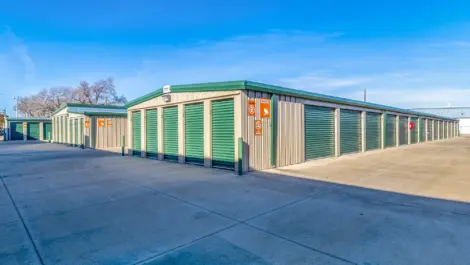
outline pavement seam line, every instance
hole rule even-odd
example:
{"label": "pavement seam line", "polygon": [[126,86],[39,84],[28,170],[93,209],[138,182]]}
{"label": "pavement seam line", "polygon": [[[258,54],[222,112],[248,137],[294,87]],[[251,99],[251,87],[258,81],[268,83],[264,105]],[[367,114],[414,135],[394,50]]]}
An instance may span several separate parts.
{"label": "pavement seam line", "polygon": [[233,218],[217,212],[206,208],[204,207],[185,200],[169,194],[164,192],[150,187],[143,184],[136,183],[128,180],[123,180],[132,184],[137,185],[141,187],[152,191],[170,198],[175,199],[179,201],[190,205],[204,210],[209,212],[220,216],[231,220],[236,222],[240,223],[242,222]]}
{"label": "pavement seam line", "polygon": [[2,183],[15,209],[15,210],[19,217],[23,226],[23,227],[26,232],[29,239],[34,249],[36,255],[40,263],[40,264],[44,265],[44,262],[39,252],[30,232],[25,223],[22,216],[19,211],[12,197],[8,188],[4,182],[3,177],[1,177]]}
{"label": "pavement seam line", "polygon": [[349,260],[340,257],[330,253],[319,250],[304,244],[279,235],[264,229],[255,226],[247,223],[243,223],[246,225],[252,228],[266,233],[292,243],[306,248],[311,250],[312,251],[328,256],[332,258],[337,259],[350,264],[359,265],[359,264]]}
{"label": "pavement seam line", "polygon": [[143,263],[149,262],[159,257],[168,253],[184,247],[191,244],[209,237],[214,235],[232,228],[240,224],[238,221],[237,223],[230,225],[227,227],[218,230],[208,234],[195,239],[185,243],[177,246],[173,248],[160,253],[155,255],[136,262],[132,264],[134,265],[145,264]]}
{"label": "pavement seam line", "polygon": [[234,225],[199,238],[186,243],[182,245],[171,250],[166,251],[144,260],[134,263],[134,265],[142,264],[155,258],[185,246],[193,243],[197,241],[208,237],[224,231],[237,225],[242,224],[249,226],[256,229],[267,233],[279,238],[306,248],[318,253],[352,264],[357,264],[355,263],[329,253],[318,250],[307,246],[292,240],[282,237],[278,235],[253,226],[247,223],[249,221],[264,215],[278,210],[319,195],[321,194],[320,192],[306,196],[297,200],[260,214],[254,217],[247,219],[243,221],[239,221],[235,219],[198,205],[176,197],[165,193],[147,186],[146,186],[128,181],[137,185],[141,185],[141,186],[162,194],[163,195],[180,201],[215,214],[229,219],[236,222]]}
{"label": "pavement seam line", "polygon": [[92,204],[80,207],[70,209],[62,211],[57,211],[53,213],[48,213],[35,216],[34,216],[30,218],[24,218],[27,220],[33,221],[44,217],[51,216],[56,216],[68,213],[73,212],[84,209],[91,208],[111,203],[117,202],[122,200],[131,199],[135,197],[142,196],[148,194],[159,194],[156,192],[148,192],[148,193],[132,195],[131,196],[123,197],[112,200],[108,200],[103,202],[97,203]]}

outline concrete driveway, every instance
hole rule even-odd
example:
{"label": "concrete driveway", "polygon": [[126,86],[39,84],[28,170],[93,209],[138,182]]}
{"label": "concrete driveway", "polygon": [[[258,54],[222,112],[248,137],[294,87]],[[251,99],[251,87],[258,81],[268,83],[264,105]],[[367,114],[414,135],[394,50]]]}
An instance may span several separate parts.
{"label": "concrete driveway", "polygon": [[122,157],[113,153],[91,150],[81,150],[53,144],[31,143],[0,143],[0,264],[365,264],[467,264],[470,259],[470,221],[469,186],[470,139],[460,138],[438,142],[329,160],[315,161],[296,166],[238,177],[231,172],[130,157]]}

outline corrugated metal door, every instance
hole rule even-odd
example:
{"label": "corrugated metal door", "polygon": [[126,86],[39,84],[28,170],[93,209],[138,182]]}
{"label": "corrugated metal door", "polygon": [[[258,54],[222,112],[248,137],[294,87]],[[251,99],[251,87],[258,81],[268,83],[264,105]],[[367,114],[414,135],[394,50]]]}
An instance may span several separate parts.
{"label": "corrugated metal door", "polygon": [[[418,118],[414,117],[412,117],[410,121],[414,123],[414,128],[410,131],[411,139],[411,144],[416,144],[418,141],[418,136],[419,138],[418,132],[419,134],[419,129]],[[423,126],[419,127],[422,128],[422,127]]]}
{"label": "corrugated metal door", "polygon": [[164,159],[174,161],[178,161],[178,107],[163,108],[163,117],[164,149]]}
{"label": "corrugated metal door", "polygon": [[43,138],[46,140],[52,140],[53,135],[52,134],[52,123],[43,123],[43,134],[44,132]]}
{"label": "corrugated metal door", "polygon": [[399,120],[399,145],[404,145],[408,144],[408,118],[406,117],[401,117],[400,115]]}
{"label": "corrugated metal door", "polygon": [[73,121],[74,135],[74,139],[73,144],[76,146],[78,146],[79,142],[79,136],[78,123],[78,119],[74,119]]}
{"label": "corrugated metal door", "polygon": [[448,137],[448,122],[443,123],[445,124],[444,129],[445,129],[445,133],[444,134],[446,140]]}
{"label": "corrugated metal door", "polygon": [[379,149],[381,146],[381,114],[377,113],[367,113],[366,116],[366,150],[370,150]]}
{"label": "corrugated metal door", "polygon": [[351,153],[360,152],[362,148],[361,121],[361,112],[343,109],[341,109],[340,116],[340,151],[341,155]]}
{"label": "corrugated metal door", "polygon": [[387,137],[387,143],[386,147],[392,147],[396,146],[396,115],[388,114],[387,117],[387,134],[386,139]]}
{"label": "corrugated metal door", "polygon": [[136,112],[132,112],[132,143],[133,155],[141,156],[141,112],[139,111],[134,111]]}
{"label": "corrugated metal door", "polygon": [[85,119],[81,118],[79,120],[79,145],[83,145],[84,143],[84,120]]}
{"label": "corrugated metal door", "polygon": [[65,116],[64,119],[64,126],[65,124],[64,133],[64,142],[66,143],[70,143],[69,139],[68,126],[68,120]]}
{"label": "corrugated metal door", "polygon": [[185,159],[186,163],[190,163],[204,165],[204,107],[202,103],[198,104],[186,105],[184,110],[185,122]]}
{"label": "corrugated metal door", "polygon": [[157,159],[158,157],[158,120],[157,109],[151,109],[146,111],[146,154],[148,158],[152,158]]}
{"label": "corrugated metal door", "polygon": [[426,138],[425,139],[426,135],[425,121],[422,117],[420,120],[419,118],[419,132],[420,142],[425,142]]}
{"label": "corrugated metal door", "polygon": [[335,140],[334,109],[330,108],[315,106],[305,105],[304,108],[305,148],[305,159],[307,160],[320,158],[334,156],[335,154]]}
{"label": "corrugated metal door", "polygon": [[75,120],[69,119],[68,124],[69,124],[70,132],[70,136],[67,138],[70,138],[69,141],[70,144],[73,145],[74,145],[77,138],[75,135],[75,129],[74,129],[75,127],[73,125],[73,121]]}
{"label": "corrugated metal door", "polygon": [[435,120],[434,123],[434,140],[438,140],[439,139],[438,134],[439,130],[438,129],[439,124],[438,121]]}
{"label": "corrugated metal door", "polygon": [[55,127],[54,129],[55,139],[54,137],[56,143],[57,142],[59,143],[60,142],[60,138],[58,137],[60,137],[59,124],[59,120],[56,116],[55,120],[55,124],[54,122]]}
{"label": "corrugated metal door", "polygon": [[40,128],[39,123],[28,123],[27,126],[27,139],[30,140],[40,140]]}
{"label": "corrugated metal door", "polygon": [[23,140],[23,126],[21,122],[11,122],[10,124],[11,136],[11,140]]}
{"label": "corrugated metal door", "polygon": [[234,169],[234,143],[235,145],[234,136],[234,100],[232,99],[217,101],[212,102],[212,166],[215,167],[219,167],[223,168]]}
{"label": "corrugated metal door", "polygon": [[444,123],[441,121],[439,121],[439,131],[440,129],[439,139],[444,139]]}
{"label": "corrugated metal door", "polygon": [[428,119],[427,120],[427,129],[426,134],[427,132],[428,141],[432,141],[433,140],[432,137],[433,136],[432,131],[432,120]]}

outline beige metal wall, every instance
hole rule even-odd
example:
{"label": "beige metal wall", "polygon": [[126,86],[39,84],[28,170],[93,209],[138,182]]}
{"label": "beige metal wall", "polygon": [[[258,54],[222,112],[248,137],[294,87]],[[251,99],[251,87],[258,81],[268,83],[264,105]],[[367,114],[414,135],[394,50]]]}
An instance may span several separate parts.
{"label": "beige metal wall", "polygon": [[295,97],[285,96],[278,96],[278,113],[277,158],[276,164],[279,167],[305,162],[304,125],[304,104],[300,103]]}
{"label": "beige metal wall", "polygon": [[[260,99],[271,99],[271,94],[253,91],[243,91],[241,94],[241,128],[244,145],[243,164],[243,170],[244,172],[256,170],[261,170],[271,168],[270,161],[270,154],[271,150],[270,146],[271,132],[271,124],[272,112],[271,114],[271,118],[260,118],[259,108],[260,104]],[[248,99],[255,99],[256,105],[256,116],[248,116]],[[262,120],[262,136],[255,136],[255,120]]]}
{"label": "beige metal wall", "polygon": [[[92,128],[86,130],[85,135],[90,134],[90,130],[93,128],[96,133],[92,133],[96,136],[91,139],[95,149],[104,149],[121,147],[121,139],[124,135],[127,139],[127,117],[109,116],[96,116],[91,119]],[[105,126],[99,127],[98,124],[99,120],[105,120]],[[111,121],[111,126],[108,125]]]}

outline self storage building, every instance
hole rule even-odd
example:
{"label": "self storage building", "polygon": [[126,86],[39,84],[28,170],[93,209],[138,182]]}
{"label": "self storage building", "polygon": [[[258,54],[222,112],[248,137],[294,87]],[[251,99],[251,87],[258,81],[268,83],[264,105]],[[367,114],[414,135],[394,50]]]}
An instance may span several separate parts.
{"label": "self storage building", "polygon": [[223,82],[167,86],[132,101],[126,105],[128,109],[128,136],[127,147],[130,155],[177,162],[232,169],[241,173],[254,170],[259,170],[296,164],[310,160],[407,145],[447,138],[455,137],[458,125],[456,120],[439,116],[382,105],[330,96],[248,81]]}
{"label": "self storage building", "polygon": [[52,129],[52,123],[50,118],[6,118],[5,135],[5,140],[21,140],[25,141],[30,140],[35,140],[46,141],[51,140],[53,136]]}
{"label": "self storage building", "polygon": [[126,108],[122,106],[94,105],[67,103],[53,113],[52,120],[54,134],[53,141],[58,143],[85,148],[104,149],[113,149],[120,148],[123,144],[123,140],[126,135],[127,129],[127,112]]}

